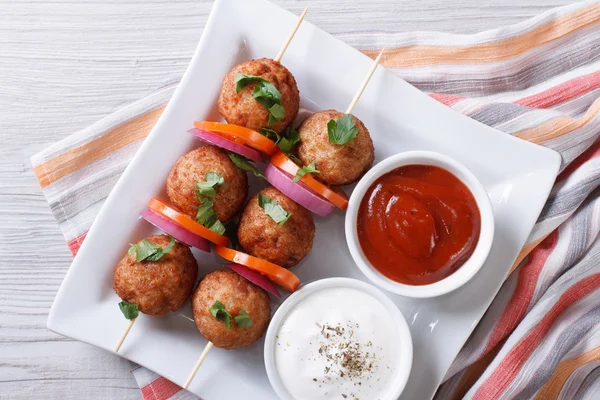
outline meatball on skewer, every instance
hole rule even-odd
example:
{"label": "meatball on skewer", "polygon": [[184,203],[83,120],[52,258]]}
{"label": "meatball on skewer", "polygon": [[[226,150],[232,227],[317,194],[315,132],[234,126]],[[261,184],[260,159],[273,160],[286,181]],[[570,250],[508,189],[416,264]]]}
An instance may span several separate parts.
{"label": "meatball on skewer", "polygon": [[229,270],[217,270],[204,277],[193,294],[192,305],[194,320],[199,331],[208,342],[200,357],[182,388],[188,387],[207,354],[213,346],[224,349],[231,350],[251,345],[263,336],[268,326],[271,316],[269,296],[265,291],[238,274]]}
{"label": "meatball on skewer", "polygon": [[114,272],[114,289],[118,296],[123,300],[119,305],[125,317],[130,321],[126,330],[115,347],[117,353],[137,316],[139,312],[154,316],[162,316],[171,311],[175,311],[182,307],[190,296],[197,277],[197,263],[188,246],[175,241],[172,237],[165,235],[155,235],[142,240],[136,244],[132,244],[128,252],[117,265]]}
{"label": "meatball on skewer", "polygon": [[171,203],[179,210],[193,219],[197,219],[198,211],[203,199],[211,198],[214,211],[218,220],[224,223],[239,213],[248,194],[248,181],[246,173],[235,166],[224,150],[213,145],[205,145],[186,154],[178,159],[168,175],[166,187],[167,195]]}
{"label": "meatball on skewer", "polygon": [[228,123],[243,126],[255,130],[263,128],[268,128],[279,134],[285,130],[295,119],[299,109],[299,93],[295,79],[289,70],[282,65],[280,61],[284,53],[303,20],[308,9],[308,5],[299,18],[297,23],[279,52],[275,59],[265,58],[247,61],[232,68],[224,78],[221,92],[218,100],[219,112]]}
{"label": "meatball on skewer", "polygon": [[300,139],[296,154],[305,166],[314,162],[319,172],[314,178],[326,184],[339,186],[356,182],[369,170],[374,161],[374,146],[368,130],[362,122],[355,116],[351,114],[353,109],[378,65],[384,50],[382,50],[374,62],[369,72],[345,113],[332,110],[319,111],[305,119],[298,129]]}
{"label": "meatball on skewer", "polygon": [[269,128],[281,134],[295,119],[299,109],[299,92],[295,79],[289,70],[277,61],[266,58],[250,60],[236,66],[228,72],[224,79],[221,92],[218,100],[219,112],[228,123],[243,126],[256,130],[263,128]]}
{"label": "meatball on skewer", "polygon": [[270,302],[268,294],[262,289],[235,272],[224,268],[211,273],[204,277],[193,294],[192,305],[194,319],[198,329],[202,335],[216,347],[230,350],[245,347],[257,341],[264,333],[270,320]]}
{"label": "meatball on skewer", "polygon": [[239,243],[248,254],[268,261],[286,268],[292,267],[299,263],[311,250],[315,233],[315,225],[311,212],[301,206],[273,187],[268,187],[261,191],[249,201],[241,216],[237,233]]}

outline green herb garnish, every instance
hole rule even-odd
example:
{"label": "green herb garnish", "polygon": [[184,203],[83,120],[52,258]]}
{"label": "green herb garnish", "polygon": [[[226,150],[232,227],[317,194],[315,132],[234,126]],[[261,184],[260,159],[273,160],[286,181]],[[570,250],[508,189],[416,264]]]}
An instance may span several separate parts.
{"label": "green herb garnish", "polygon": [[268,124],[269,126],[283,118],[285,114],[285,109],[281,105],[281,94],[277,88],[269,81],[260,77],[236,73],[235,80],[237,94],[246,86],[252,83],[256,83],[252,96],[269,111],[269,117]]}
{"label": "green herb garnish", "polygon": [[271,106],[269,108],[268,103],[269,102],[263,101],[260,99],[257,100],[266,107],[268,108],[269,112],[268,126],[272,125],[282,119],[285,115],[285,108],[279,104],[275,103]]}
{"label": "green herb garnish", "polygon": [[278,147],[285,153],[288,154],[300,139],[299,134],[292,125],[290,128],[286,136],[282,136],[277,143]]}
{"label": "green herb garnish", "polygon": [[289,219],[292,214],[291,212],[288,212],[276,201],[259,193],[258,194],[258,203],[260,207],[264,209],[265,213],[271,217],[274,221],[280,225],[283,225]]}
{"label": "green herb garnish", "polygon": [[234,79],[234,83],[236,84],[236,93],[238,93],[246,86],[252,83],[257,83],[262,82],[266,84],[270,84],[270,82],[261,77],[242,74],[237,72]]}
{"label": "green herb garnish", "polygon": [[197,212],[196,216],[196,220],[202,225],[215,232],[221,235],[225,232],[225,228],[223,224],[217,218],[216,214],[214,210],[214,204],[212,200],[207,197],[199,196],[200,203]]}
{"label": "green herb garnish", "polygon": [[231,315],[226,310],[224,304],[219,301],[215,301],[215,303],[211,306],[209,310],[212,315],[217,319],[222,320],[225,324],[226,329],[229,330],[230,328]]}
{"label": "green herb garnish", "polygon": [[288,153],[287,156],[296,164],[300,167],[304,166],[303,165],[302,161],[297,157],[291,153]]}
{"label": "green herb garnish", "polygon": [[206,181],[197,183],[196,192],[198,196],[205,196],[210,198],[214,198],[216,196],[216,192],[215,188],[222,186],[226,183],[221,173],[209,172],[206,175]]}
{"label": "green herb garnish", "polygon": [[239,168],[245,171],[248,171],[254,174],[254,176],[267,180],[267,178],[253,165],[249,159],[241,155],[232,152],[228,152],[228,155],[231,161]]}
{"label": "green herb garnish", "polygon": [[137,244],[130,244],[130,247],[128,251],[128,255],[136,255],[136,262],[140,262],[146,260],[150,261],[154,261],[159,260],[162,256],[166,254],[171,250],[175,243],[174,237],[170,236],[170,241],[165,248],[157,245],[146,239],[143,240]]}
{"label": "green herb garnish", "polygon": [[197,183],[196,193],[200,202],[196,216],[197,221],[204,226],[220,235],[221,235],[225,232],[225,228],[222,223],[218,219],[214,210],[214,204],[212,200],[210,200],[216,196],[216,188],[225,184],[222,174],[213,172],[211,171],[206,174],[206,181]]}
{"label": "green herb garnish", "polygon": [[281,135],[273,130],[266,128],[262,128],[258,130],[262,135],[274,141],[281,151],[288,154],[295,145],[300,139],[298,132],[294,129],[291,125],[286,135]]}
{"label": "green herb garnish", "polygon": [[330,143],[341,145],[345,144],[354,139],[358,135],[358,130],[355,126],[355,122],[350,114],[345,114],[336,121],[332,119],[328,122],[327,126],[328,130],[328,139]]}
{"label": "green herb garnish", "polygon": [[277,144],[281,140],[281,136],[278,133],[271,129],[267,128],[260,128],[258,131],[259,133],[273,141]]}
{"label": "green herb garnish", "polygon": [[245,310],[241,310],[238,316],[237,315],[234,319],[238,327],[243,328],[247,328],[251,326],[252,326],[252,321],[250,317]]}
{"label": "green herb garnish", "polygon": [[320,171],[316,169],[315,162],[313,161],[307,166],[303,166],[299,168],[293,180],[293,182],[298,182],[304,175],[309,174],[316,173],[320,173]]}
{"label": "green herb garnish", "polygon": [[214,204],[212,200],[202,197],[204,198],[200,198],[200,204],[198,208],[196,216],[196,220],[202,225],[209,224],[213,222],[216,217],[216,214],[213,208]]}
{"label": "green herb garnish", "polygon": [[129,303],[125,301],[121,301],[119,304],[119,307],[121,311],[126,319],[131,320],[137,318],[139,314],[138,307],[136,304]]}
{"label": "green herb garnish", "polygon": [[226,229],[222,222],[220,220],[216,219],[214,221],[209,224],[205,225],[206,227],[212,231],[216,232],[217,234],[222,235],[225,233]]}
{"label": "green herb garnish", "polygon": [[[231,326],[231,321],[232,317],[230,313],[226,310],[224,304],[219,301],[215,301],[215,303],[211,306],[209,310],[212,315],[217,319],[222,320],[225,324],[226,329],[229,330]],[[252,326],[252,321],[249,315],[245,310],[241,310],[238,316],[234,317],[233,319],[236,324],[239,328],[247,328]]]}

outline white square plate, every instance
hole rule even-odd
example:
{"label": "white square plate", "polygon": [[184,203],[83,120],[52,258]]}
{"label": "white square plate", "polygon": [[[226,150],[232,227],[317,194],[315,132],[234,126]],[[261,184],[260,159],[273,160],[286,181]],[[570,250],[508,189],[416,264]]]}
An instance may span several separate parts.
{"label": "white square plate", "polygon": [[[414,366],[402,399],[427,399],[432,396],[452,361],[488,306],[524,243],[546,199],[558,171],[559,157],[557,153],[514,138],[467,118],[435,101],[384,69],[379,67],[354,111],[370,130],[374,141],[377,161],[399,152],[418,149],[438,151],[458,159],[475,173],[490,195],[496,220],[495,241],[488,260],[476,277],[462,288],[441,298],[417,300],[389,295],[399,306],[411,327],[414,344]],[[223,77],[232,66],[247,59],[274,56],[296,21],[296,16],[264,0],[217,0],[189,68],[164,113],[111,193],[66,276],[49,315],[48,328],[58,333],[111,351],[127,323],[116,306],[119,300],[112,288],[114,266],[125,253],[128,244],[153,232],[149,224],[139,219],[138,214],[152,195],[164,196],[164,181],[177,158],[199,144],[187,131],[197,119],[218,120],[216,102]],[[302,98],[302,107],[314,110],[332,108],[344,111],[372,62],[369,58],[309,23],[304,22],[282,60],[296,77]],[[137,320],[119,354],[142,365],[182,385],[207,341],[197,332],[188,303],[180,312],[163,317],[143,316]],[[213,349],[189,388],[206,400],[238,398],[267,400],[276,398],[263,368],[263,341],[235,352]],[[315,217],[317,230],[312,253],[292,271],[305,283],[326,277],[341,276],[365,279],[351,259],[344,236],[344,214],[339,210],[326,218]],[[200,265],[200,277],[223,264],[214,254],[196,254]],[[262,23],[267,15],[269,24]]]}

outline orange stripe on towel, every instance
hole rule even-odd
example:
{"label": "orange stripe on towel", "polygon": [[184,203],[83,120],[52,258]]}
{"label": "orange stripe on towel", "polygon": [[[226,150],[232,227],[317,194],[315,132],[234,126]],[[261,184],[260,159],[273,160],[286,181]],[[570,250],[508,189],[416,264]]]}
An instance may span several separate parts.
{"label": "orange stripe on towel", "polygon": [[[387,50],[381,62],[384,66],[390,68],[397,68],[430,65],[491,63],[513,58],[529,50],[559,39],[600,21],[600,4],[594,4],[557,18],[535,29],[516,36],[489,43],[467,46],[410,46]],[[372,58],[376,57],[380,50],[363,50],[363,53]]]}
{"label": "orange stripe on towel", "polygon": [[112,153],[147,136],[164,110],[164,106],[162,106],[139,116],[118,126],[112,130],[82,145],[60,154],[34,167],[34,171],[42,188],[46,187],[52,183],[78,170],[108,156]]}
{"label": "orange stripe on towel", "polygon": [[600,274],[594,274],[580,280],[564,292],[552,307],[536,325],[532,327],[526,335],[522,337],[519,341],[503,358],[488,378],[484,380],[482,384],[474,395],[474,398],[479,398],[494,399],[499,397],[503,394],[513,381],[531,355],[540,344],[555,322],[567,309],[583,298],[600,288]]}
{"label": "orange stripe on towel", "polygon": [[591,350],[576,357],[560,362],[551,377],[536,395],[535,400],[553,399],[557,398],[567,380],[577,369],[586,364],[600,360],[600,346],[599,346]]}
{"label": "orange stripe on towel", "polygon": [[582,127],[588,123],[600,113],[600,99],[597,99],[590,107],[584,115],[579,118],[575,119],[567,117],[558,117],[535,127],[518,132],[513,136],[538,144],[554,139],[572,132]]}

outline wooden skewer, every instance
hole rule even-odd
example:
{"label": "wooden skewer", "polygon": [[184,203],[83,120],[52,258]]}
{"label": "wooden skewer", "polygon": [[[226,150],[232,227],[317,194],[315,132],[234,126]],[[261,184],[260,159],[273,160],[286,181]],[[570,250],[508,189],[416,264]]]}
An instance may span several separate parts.
{"label": "wooden skewer", "polygon": [[114,350],[115,352],[119,352],[119,351],[129,332],[133,326],[134,322],[135,322],[136,318],[132,318],[134,319],[129,320],[128,324],[117,343]]}
{"label": "wooden skewer", "polygon": [[186,381],[182,387],[186,390],[194,378],[196,374],[209,352],[213,347],[213,343],[209,341],[205,347],[199,358],[196,363],[189,375]]}
{"label": "wooden skewer", "polygon": [[367,75],[364,79],[361,85],[345,113],[346,114],[350,114],[364,91],[368,83],[376,69],[385,50],[385,48],[380,51],[380,52],[374,61]]}
{"label": "wooden skewer", "polygon": [[283,56],[286,50],[293,38],[300,26],[309,8],[308,4],[300,16],[294,28],[290,34],[289,35],[281,49],[275,58],[274,61],[279,62]]}

